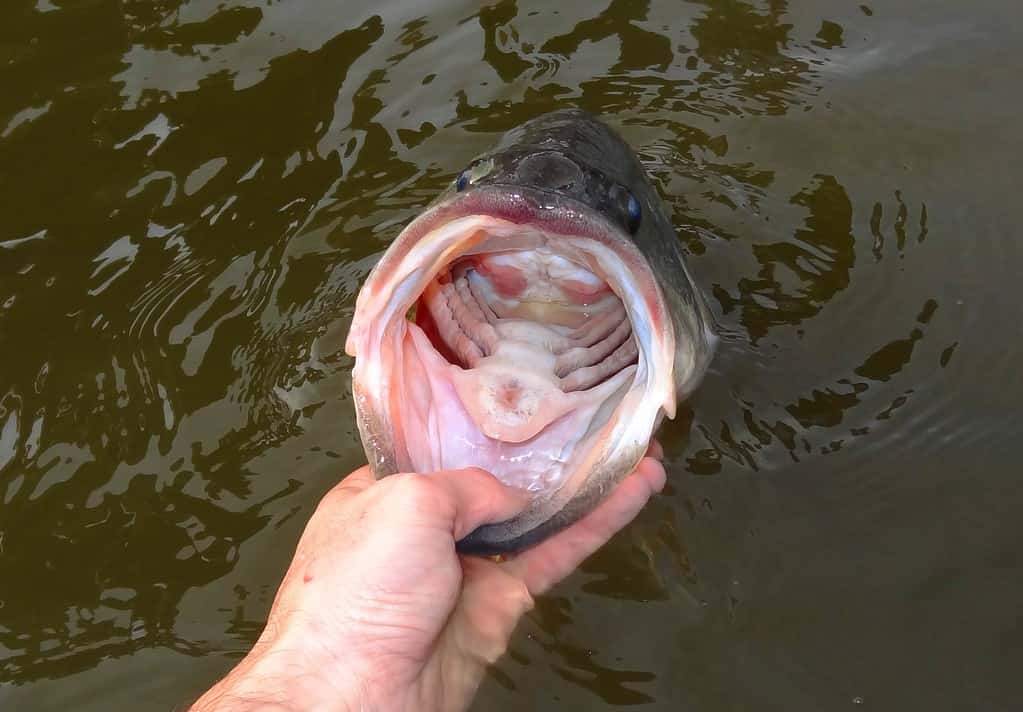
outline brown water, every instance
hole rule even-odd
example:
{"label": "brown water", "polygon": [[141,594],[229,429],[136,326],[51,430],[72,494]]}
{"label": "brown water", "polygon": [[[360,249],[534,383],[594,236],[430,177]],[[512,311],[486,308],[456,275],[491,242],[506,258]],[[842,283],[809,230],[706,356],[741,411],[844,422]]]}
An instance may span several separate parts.
{"label": "brown water", "polygon": [[692,267],[722,326],[723,345],[703,388],[662,435],[669,456],[670,486],[636,522],[535,608],[480,693],[476,710],[596,710],[635,704],[658,710],[998,710],[1021,701],[1023,490],[1019,208],[1023,150],[1023,9],[1015,2],[663,1],[606,0],[596,4],[421,2],[98,0],[6,0],[0,14],[0,707],[23,710],[168,709],[185,704],[232,664],[256,638],[294,542],[320,495],[364,458],[354,430],[344,338],[359,283],[403,224],[502,131],[553,107],[575,104],[606,116],[637,148],[672,210]]}

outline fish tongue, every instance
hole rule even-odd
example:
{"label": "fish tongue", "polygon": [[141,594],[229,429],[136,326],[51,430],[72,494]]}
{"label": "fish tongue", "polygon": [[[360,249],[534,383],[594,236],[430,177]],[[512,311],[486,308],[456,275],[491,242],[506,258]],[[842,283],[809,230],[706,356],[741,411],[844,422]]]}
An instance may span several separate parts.
{"label": "fish tongue", "polygon": [[481,431],[490,438],[511,443],[519,443],[534,437],[554,421],[570,411],[577,405],[577,398],[562,393],[559,380],[554,372],[555,358],[550,352],[541,347],[525,342],[501,341],[492,354],[479,360],[474,368],[467,370],[452,366],[452,381],[460,400]]}

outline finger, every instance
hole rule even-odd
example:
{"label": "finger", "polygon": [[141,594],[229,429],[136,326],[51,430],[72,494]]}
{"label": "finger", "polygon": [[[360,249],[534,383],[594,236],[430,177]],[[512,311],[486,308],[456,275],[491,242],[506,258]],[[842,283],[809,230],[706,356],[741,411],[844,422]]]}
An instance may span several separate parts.
{"label": "finger", "polygon": [[478,468],[468,468],[459,470],[444,471],[425,475],[434,483],[442,487],[453,505],[453,535],[456,541],[461,539],[480,526],[507,520],[520,513],[528,505],[529,497],[525,491],[504,485],[490,473]]}
{"label": "finger", "polygon": [[463,640],[472,644],[461,647],[471,649],[475,656],[491,665],[503,653],[518,621],[534,604],[533,598],[521,580],[501,566],[489,560],[468,556],[462,558],[463,586],[459,608],[470,626]]}
{"label": "finger", "polygon": [[664,458],[664,451],[662,445],[656,438],[651,438],[645,457],[650,457],[663,462]]}
{"label": "finger", "polygon": [[664,487],[666,476],[663,466],[657,460],[647,457],[641,461],[634,472],[624,479],[600,505],[584,518],[506,564],[520,576],[533,596],[543,593],[574,570],[591,554],[601,547],[615,534],[633,520],[652,495]]}

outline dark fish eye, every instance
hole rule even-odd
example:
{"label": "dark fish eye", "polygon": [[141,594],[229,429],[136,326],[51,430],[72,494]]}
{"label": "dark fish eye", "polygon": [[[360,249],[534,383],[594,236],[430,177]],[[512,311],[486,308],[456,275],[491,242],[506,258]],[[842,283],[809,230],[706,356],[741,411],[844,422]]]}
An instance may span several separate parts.
{"label": "dark fish eye", "polygon": [[489,174],[490,174],[494,167],[494,162],[492,158],[478,158],[471,163],[467,168],[460,173],[456,179],[455,184],[456,191],[461,192],[465,190],[470,184],[474,184]]}
{"label": "dark fish eye", "polygon": [[627,211],[628,227],[631,233],[635,233],[640,225],[642,214],[642,210],[641,205],[634,195],[630,195],[626,207]]}

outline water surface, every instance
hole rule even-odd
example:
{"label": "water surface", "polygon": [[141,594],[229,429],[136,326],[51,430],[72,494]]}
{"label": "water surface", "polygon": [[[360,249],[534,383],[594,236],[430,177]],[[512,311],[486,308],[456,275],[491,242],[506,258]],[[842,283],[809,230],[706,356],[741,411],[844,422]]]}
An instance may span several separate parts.
{"label": "water surface", "polygon": [[1020,396],[1019,213],[1023,12],[1010,0],[965,3],[711,0],[688,2],[613,0],[591,4],[352,1],[8,0],[0,15],[0,706],[28,710],[162,710],[184,706],[242,655],[256,638],[300,530],[322,493],[364,460],[354,427],[345,339],[358,286],[400,228],[501,132],[549,109],[573,104],[603,115],[635,146],[670,208],[692,269],[720,323],[723,343],[704,386],[664,431],[671,485],[638,520],[535,608],[481,690],[476,710],[644,708],[662,710],[1011,709],[1021,696],[1023,561]]}

